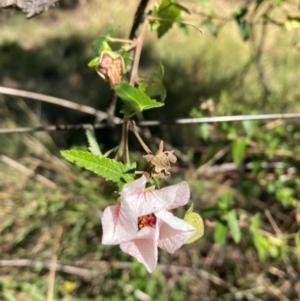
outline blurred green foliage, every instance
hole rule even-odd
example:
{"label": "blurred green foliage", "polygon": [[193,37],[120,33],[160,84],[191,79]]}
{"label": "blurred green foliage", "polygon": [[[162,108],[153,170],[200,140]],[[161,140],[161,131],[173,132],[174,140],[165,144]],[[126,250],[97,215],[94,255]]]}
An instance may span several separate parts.
{"label": "blurred green foliage", "polygon": [[[56,258],[60,265],[54,277],[53,300],[60,300],[196,300],[299,300],[300,217],[300,163],[299,120],[277,120],[269,122],[247,121],[230,123],[175,126],[162,126],[150,131],[173,145],[190,158],[190,164],[179,162],[180,174],[173,173],[173,179],[185,177],[192,189],[191,200],[205,221],[205,234],[201,240],[186,246],[172,256],[160,251],[159,268],[151,275],[116,246],[101,246],[102,231],[99,216],[102,210],[118,198],[115,185],[63,161],[58,152],[63,149],[74,147],[85,151],[88,145],[83,131],[10,135],[0,135],[0,299],[6,301],[45,300],[50,286],[49,263]],[[165,119],[242,114],[300,112],[299,97],[299,20],[295,14],[299,9],[296,1],[259,0],[240,3],[231,1],[178,1],[192,13],[183,17],[204,29],[203,35],[189,27],[187,36],[177,26],[167,27],[168,33],[160,40],[150,31],[147,36],[141,58],[141,76],[153,74],[160,60],[164,68],[167,95],[164,107],[144,113],[147,119]],[[0,13],[0,85],[48,94],[106,110],[111,96],[109,85],[103,82],[86,65],[93,56],[92,41],[113,26],[123,25],[115,32],[123,37],[127,37],[136,8],[135,3],[126,5],[120,1],[114,5],[109,1],[93,1],[84,5],[79,1],[76,7],[58,7],[29,21],[20,14]],[[0,128],[38,126],[42,124],[94,122],[94,117],[52,105],[0,94]],[[96,135],[102,150],[106,151],[119,143],[120,133],[118,129],[97,130]],[[53,182],[55,188],[36,175],[30,177],[14,165],[8,166],[7,156]],[[145,166],[139,145],[133,139],[129,142],[132,148],[131,156],[141,169]],[[69,265],[79,269],[67,272],[62,268]],[[57,235],[61,227],[64,232],[59,240]],[[17,265],[19,259],[26,259],[21,266]]]}

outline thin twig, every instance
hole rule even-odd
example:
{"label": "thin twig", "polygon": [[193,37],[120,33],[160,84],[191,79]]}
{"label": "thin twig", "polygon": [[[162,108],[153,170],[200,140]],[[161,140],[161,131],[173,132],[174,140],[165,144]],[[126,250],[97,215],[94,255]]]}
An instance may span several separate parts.
{"label": "thin twig", "polygon": [[136,129],[135,124],[133,121],[131,121],[130,126],[130,128],[140,143],[144,150],[147,154],[151,154],[152,153],[150,149],[148,147],[144,142],[140,136]]}
{"label": "thin twig", "polygon": [[[52,265],[51,262],[46,262],[36,261],[25,259],[15,259],[11,260],[0,260],[0,266],[3,267],[29,267],[38,268],[51,269]],[[69,265],[65,265],[58,263],[57,263],[52,266],[58,271],[60,271],[66,273],[75,275],[81,277],[85,279],[90,279],[93,275],[92,271],[88,269],[81,268]]]}
{"label": "thin twig", "polygon": [[197,26],[194,24],[190,22],[179,20],[170,19],[166,18],[162,18],[154,16],[150,16],[149,19],[152,20],[156,20],[160,21],[171,22],[171,23],[175,22],[183,24],[190,26],[194,28],[202,34],[203,34],[202,28],[201,30],[198,26]]}
{"label": "thin twig", "polygon": [[[0,266],[5,267],[28,267],[45,268],[47,269],[54,268],[58,271],[61,271],[66,273],[71,274],[88,279],[92,278],[93,276],[97,275],[97,271],[79,267],[68,265],[64,265],[60,263],[52,264],[51,262],[43,261],[44,262],[25,259],[15,259],[11,260],[0,260]],[[215,284],[228,289],[232,288],[230,284],[218,277],[202,269],[196,269],[188,267],[162,264],[158,264],[157,268],[164,272],[179,273],[188,272],[192,274],[195,274],[208,280]],[[80,265],[90,265],[95,268],[97,268],[103,272],[106,270],[110,270],[112,267],[118,269],[128,269],[132,267],[132,263],[128,262],[117,262],[98,261],[94,262],[80,262]]]}
{"label": "thin twig", "polygon": [[71,109],[75,110],[98,117],[100,119],[106,119],[108,115],[106,113],[89,106],[78,104],[68,100],[60,98],[32,92],[21,90],[11,88],[3,87],[0,86],[0,94],[5,94],[7,95],[23,97],[32,99],[45,102],[50,103]]}
{"label": "thin twig", "polygon": [[[137,127],[144,127],[159,126],[168,124],[170,125],[193,124],[212,123],[229,122],[262,120],[291,119],[295,119],[300,118],[300,113],[281,113],[279,114],[271,114],[249,115],[240,115],[222,116],[214,117],[192,118],[179,119],[169,120],[152,120],[136,122]],[[0,134],[10,134],[30,132],[47,131],[55,131],[78,130],[86,129],[92,124],[76,124],[60,125],[55,125],[35,127],[29,127],[9,129],[0,128]],[[122,120],[115,116],[116,123],[114,125],[99,123],[95,123],[91,125],[96,129],[112,128],[112,126],[117,126],[122,124]]]}
{"label": "thin twig", "polygon": [[51,264],[49,273],[49,277],[47,295],[47,301],[53,301],[54,290],[55,280],[56,269],[57,259],[57,254],[60,244],[60,240],[63,232],[63,228],[60,224],[59,227],[57,234],[56,232],[55,244],[52,258],[51,259]]}
{"label": "thin twig", "polygon": [[[141,0],[141,1],[135,13],[134,18],[134,19],[131,30],[130,29],[129,39],[133,44],[126,50],[131,54],[133,55],[135,50],[136,45],[136,41],[132,41],[136,38],[138,28],[144,14],[147,5],[149,0]],[[117,93],[113,90],[113,91],[107,111],[108,115],[108,122],[112,122],[114,117],[115,117],[116,104],[117,104],[118,97]],[[127,71],[130,71],[132,68],[132,62],[129,62],[126,67]],[[115,38],[111,38],[112,41],[116,40]],[[119,40],[121,39],[116,39]]]}
{"label": "thin twig", "polygon": [[130,83],[130,85],[134,85],[138,77],[138,70],[141,53],[145,36],[146,35],[149,21],[149,17],[148,17],[146,18],[145,18],[141,31],[138,38],[137,37],[136,44],[135,53],[133,65],[131,72]]}
{"label": "thin twig", "polygon": [[266,216],[273,228],[275,232],[277,237],[280,237],[282,233],[275,221],[271,214],[271,212],[267,209],[265,209],[264,212]]}
{"label": "thin twig", "polygon": [[208,161],[204,164],[199,167],[196,171],[194,175],[194,176],[203,174],[206,170],[210,167],[218,160],[226,154],[231,149],[227,146],[220,150]]}
{"label": "thin twig", "polygon": [[[72,130],[85,129],[91,126],[88,124],[76,124],[74,125],[63,125],[40,127],[31,128],[9,129],[0,129],[0,134],[6,134],[21,133],[43,131],[49,131]],[[4,89],[8,89],[6,88],[0,87],[0,93],[6,91],[4,94],[15,95],[19,95],[19,91],[22,95],[22,97],[27,97],[42,101],[49,101],[50,103],[54,103],[58,105],[63,105],[65,100],[67,103],[66,107],[73,109],[77,108],[78,105],[66,100],[45,95],[41,94],[24,91],[17,90],[13,89],[9,89],[11,93],[9,93]],[[190,165],[189,158],[182,153],[180,151],[169,144],[165,143],[166,149],[171,150],[175,150],[175,155],[184,162]],[[122,124],[123,122],[121,118],[115,116],[111,118],[113,123],[102,125],[104,124],[97,123],[93,126],[98,129],[101,128],[107,128],[112,127],[113,124]],[[93,110],[97,116],[104,118],[108,118],[108,114],[102,111],[96,110],[90,107],[84,106]],[[146,138],[149,138],[149,131],[144,131],[137,127],[137,130],[141,132]],[[157,145],[162,140],[159,138],[154,136],[150,138],[152,138]],[[85,113],[92,114],[92,111],[84,111]],[[75,104],[76,108],[72,107]],[[32,97],[36,95],[38,97]],[[52,102],[54,98],[55,102]]]}
{"label": "thin twig", "polygon": [[24,174],[28,177],[33,177],[38,181],[48,187],[53,188],[57,188],[57,186],[55,183],[41,175],[36,173],[23,165],[11,159],[4,155],[1,155],[0,153],[0,161],[12,167],[18,171]]}
{"label": "thin twig", "polygon": [[124,162],[126,164],[130,164],[129,152],[128,139],[129,125],[129,121],[125,119],[123,127],[122,140],[122,145]]}

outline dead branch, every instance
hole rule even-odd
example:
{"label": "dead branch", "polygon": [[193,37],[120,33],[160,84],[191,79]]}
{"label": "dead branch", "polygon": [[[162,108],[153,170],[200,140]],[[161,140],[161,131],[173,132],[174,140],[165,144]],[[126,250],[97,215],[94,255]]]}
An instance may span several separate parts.
{"label": "dead branch", "polygon": [[0,0],[0,8],[5,8],[12,7],[13,9],[20,10],[25,14],[27,18],[30,18],[41,13],[46,11],[51,7],[55,5],[59,0]]}

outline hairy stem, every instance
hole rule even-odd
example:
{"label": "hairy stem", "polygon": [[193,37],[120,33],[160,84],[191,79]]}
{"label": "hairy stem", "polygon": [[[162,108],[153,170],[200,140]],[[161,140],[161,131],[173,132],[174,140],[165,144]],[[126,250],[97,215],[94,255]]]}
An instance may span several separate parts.
{"label": "hairy stem", "polygon": [[143,148],[147,154],[151,154],[152,153],[150,149],[148,147],[144,142],[139,134],[136,129],[134,121],[131,121],[130,123],[130,127],[136,137]]}
{"label": "hairy stem", "polygon": [[130,85],[134,86],[135,83],[138,77],[138,70],[140,58],[144,40],[146,34],[149,21],[149,17],[147,17],[144,21],[140,34],[137,40],[136,41],[136,47],[135,52],[134,61],[131,73],[130,81]]}

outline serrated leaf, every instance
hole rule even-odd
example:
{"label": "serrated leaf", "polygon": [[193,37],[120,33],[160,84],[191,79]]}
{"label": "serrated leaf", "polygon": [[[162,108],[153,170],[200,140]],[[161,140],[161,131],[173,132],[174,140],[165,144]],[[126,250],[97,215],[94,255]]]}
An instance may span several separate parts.
{"label": "serrated leaf", "polygon": [[169,0],[162,0],[161,4],[153,10],[153,15],[158,17],[161,18],[169,20],[167,21],[160,21],[160,25],[157,30],[158,38],[160,38],[172,27],[174,22],[179,18],[181,10],[176,6]]}
{"label": "serrated leaf", "polygon": [[114,33],[115,29],[109,29],[105,34],[101,36],[92,43],[92,47],[96,54],[99,56],[103,49],[103,44],[107,42],[113,33]]}
{"label": "serrated leaf", "polygon": [[236,215],[236,210],[232,209],[234,210],[230,210],[227,214],[227,220],[228,226],[229,228],[234,241],[236,242],[234,243],[239,243],[241,238],[241,233],[240,228],[238,224],[237,213]]}
{"label": "serrated leaf", "polygon": [[233,141],[232,146],[232,153],[234,162],[238,164],[239,163],[244,159],[246,147],[247,145],[247,138],[240,138],[240,139]]}
{"label": "serrated leaf", "polygon": [[194,212],[193,211],[193,203],[186,213],[183,220],[195,228],[197,232],[184,243],[187,244],[188,244],[193,242],[203,236],[204,230],[204,226],[203,221],[200,215]]}
{"label": "serrated leaf", "polygon": [[88,148],[90,151],[92,153],[99,156],[100,157],[102,157],[102,154],[96,139],[94,129],[92,126],[89,126],[86,130],[86,134],[89,146]]}
{"label": "serrated leaf", "polygon": [[227,226],[223,223],[221,221],[217,220],[215,223],[214,234],[214,240],[216,244],[220,245],[224,243],[226,238],[227,232]]}
{"label": "serrated leaf", "polygon": [[143,82],[139,84],[138,89],[142,92],[144,93],[147,87],[147,83],[145,82]]}
{"label": "serrated leaf", "polygon": [[178,3],[173,0],[169,1],[172,2],[173,5],[182,11],[183,11],[188,14],[191,14],[189,10],[185,7]]}
{"label": "serrated leaf", "polygon": [[236,21],[239,28],[239,31],[241,36],[244,41],[248,40],[250,36],[250,27],[246,19],[248,10],[247,7],[243,7],[238,11],[233,14],[233,16]]}
{"label": "serrated leaf", "polygon": [[88,152],[73,150],[67,150],[65,151],[61,151],[62,156],[67,160],[77,165],[93,172],[96,174],[114,182],[117,183],[120,188],[126,183],[124,182],[130,182],[134,180],[134,170],[136,167],[135,163],[125,165],[120,162],[114,160],[106,157],[100,157]]}
{"label": "serrated leaf", "polygon": [[141,112],[148,109],[159,107],[163,106],[164,104],[148,97],[145,93],[138,89],[133,87],[127,83],[126,82],[122,82],[119,84],[114,88],[118,96],[120,97],[124,104],[121,112],[127,114],[132,114]]}
{"label": "serrated leaf", "polygon": [[164,68],[162,64],[160,62],[158,66],[156,69],[152,74],[147,80],[147,86],[145,90],[145,93],[150,97],[159,96],[162,102],[165,100],[166,96],[166,90],[162,82],[164,75]]}

